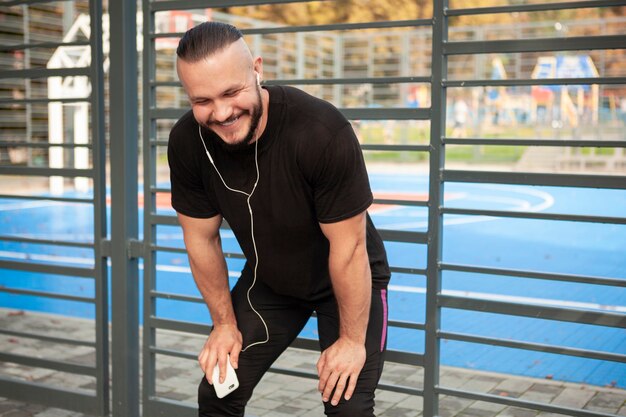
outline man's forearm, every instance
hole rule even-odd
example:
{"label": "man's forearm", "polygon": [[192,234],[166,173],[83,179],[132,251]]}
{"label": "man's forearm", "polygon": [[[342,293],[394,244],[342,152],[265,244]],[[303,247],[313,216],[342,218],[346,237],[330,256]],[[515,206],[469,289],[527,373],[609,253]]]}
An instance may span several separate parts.
{"label": "man's forearm", "polygon": [[364,242],[359,242],[352,253],[331,253],[329,259],[330,275],[339,310],[339,328],[340,336],[364,344],[369,317],[371,298],[371,273],[367,254]]}
{"label": "man's forearm", "polygon": [[192,273],[197,286],[203,298],[209,309],[211,315],[212,321],[215,326],[226,325],[236,325],[237,324],[232,305],[228,280],[228,275],[226,263],[221,248],[221,244],[219,238],[204,244],[202,249],[198,248],[188,249],[189,256]]}

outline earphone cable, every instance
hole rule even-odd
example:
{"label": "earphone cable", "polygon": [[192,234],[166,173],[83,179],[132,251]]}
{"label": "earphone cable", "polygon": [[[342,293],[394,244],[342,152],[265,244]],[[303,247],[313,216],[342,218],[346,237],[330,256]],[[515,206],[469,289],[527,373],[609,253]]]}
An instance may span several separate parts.
{"label": "earphone cable", "polygon": [[211,164],[217,173],[224,186],[229,190],[247,196],[246,200],[250,217],[251,235],[255,257],[255,262],[253,274],[253,281],[247,292],[247,299],[251,308],[260,319],[265,329],[266,335],[266,339],[261,341],[254,342],[244,347],[241,351],[245,351],[252,346],[263,344],[269,342],[269,331],[266,323],[262,316],[254,307],[251,301],[250,294],[257,281],[257,271],[259,263],[258,251],[256,246],[256,242],[254,234],[254,222],[253,213],[250,201],[259,182],[260,174],[258,160],[258,138],[255,142],[255,157],[256,179],[252,189],[250,193],[232,188],[228,186],[215,164],[205,143],[201,130],[201,126],[198,124],[198,130],[201,141],[207,156]]}

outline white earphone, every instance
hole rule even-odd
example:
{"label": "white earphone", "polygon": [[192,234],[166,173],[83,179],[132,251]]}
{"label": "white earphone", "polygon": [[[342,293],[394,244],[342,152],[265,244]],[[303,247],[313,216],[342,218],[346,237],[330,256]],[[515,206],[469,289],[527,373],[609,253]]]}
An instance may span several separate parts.
{"label": "white earphone", "polygon": [[255,72],[256,76],[257,85],[260,85],[260,76],[258,72]]}
{"label": "white earphone", "polygon": [[[253,306],[250,297],[250,292],[256,283],[257,277],[257,271],[259,262],[258,255],[254,233],[254,222],[253,213],[250,201],[257,187],[260,177],[259,173],[258,154],[258,139],[255,143],[255,156],[256,178],[252,190],[248,193],[242,190],[235,189],[228,186],[215,164],[205,143],[201,130],[202,129],[200,125],[198,125],[199,136],[208,158],[211,164],[217,173],[222,183],[228,190],[245,195],[249,213],[250,213],[251,236],[255,257],[255,262],[253,274],[253,281],[247,292],[247,299],[252,310],[255,312],[262,322],[266,332],[266,336],[265,340],[252,343],[244,347],[241,351],[244,351],[250,347],[255,345],[266,344],[269,340],[269,331],[266,323],[262,316]],[[257,84],[259,81],[259,74],[256,72]]]}

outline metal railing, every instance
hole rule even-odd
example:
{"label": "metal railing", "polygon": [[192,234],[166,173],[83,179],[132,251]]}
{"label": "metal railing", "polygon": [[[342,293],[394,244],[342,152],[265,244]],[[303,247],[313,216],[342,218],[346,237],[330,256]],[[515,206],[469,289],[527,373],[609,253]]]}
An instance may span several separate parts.
{"label": "metal railing", "polygon": [[[58,262],[23,260],[0,260],[0,270],[29,272],[55,279],[83,277],[93,282],[93,293],[88,296],[69,295],[60,288],[58,292],[20,289],[20,282],[14,282],[16,287],[1,287],[0,291],[27,298],[32,296],[47,300],[75,301],[93,306],[95,313],[93,338],[81,339],[68,335],[52,336],[45,331],[35,332],[0,329],[1,335],[45,342],[48,349],[62,349],[73,346],[85,347],[94,354],[92,363],[85,365],[47,355],[43,358],[17,353],[1,353],[1,360],[5,362],[88,377],[93,380],[93,388],[66,387],[56,384],[4,376],[0,376],[0,395],[28,402],[34,399],[49,405],[99,415],[107,415],[109,410],[109,341],[106,235],[106,216],[104,108],[104,79],[101,24],[102,4],[100,0],[90,0],[88,4],[91,21],[91,35],[88,41],[79,43],[91,47],[91,65],[75,68],[30,68],[30,51],[39,48],[53,48],[74,45],[74,42],[42,42],[29,36],[29,13],[31,8],[44,7],[48,1],[26,0],[3,2],[0,7],[4,12],[17,11],[23,22],[22,42],[5,42],[0,47],[0,52],[6,55],[18,52],[24,55],[24,69],[5,69],[0,71],[0,80],[23,80],[27,86],[25,98],[2,100],[2,106],[21,105],[27,109],[34,104],[89,103],[90,143],[77,145],[33,142],[27,128],[18,145],[29,150],[73,149],[86,146],[92,153],[91,168],[16,166],[0,166],[0,176],[10,179],[10,175],[24,178],[43,177],[86,178],[92,181],[93,190],[91,198],[78,197],[27,195],[17,186],[12,193],[3,194],[0,198],[21,202],[45,201],[91,206],[93,214],[93,240],[83,242],[61,239],[44,239],[0,234],[0,242],[11,242],[48,248],[63,248],[86,249],[91,253],[92,265],[88,267],[69,266]],[[92,91],[84,98],[35,98],[30,95],[29,80],[42,78],[88,76]],[[44,349],[40,354],[45,355],[48,350]]]}

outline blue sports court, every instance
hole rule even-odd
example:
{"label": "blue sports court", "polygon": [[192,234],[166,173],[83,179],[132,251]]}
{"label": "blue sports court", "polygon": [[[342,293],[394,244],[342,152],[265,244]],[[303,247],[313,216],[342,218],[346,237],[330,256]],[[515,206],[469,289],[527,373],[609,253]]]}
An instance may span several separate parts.
{"label": "blue sports court", "polygon": [[[618,279],[626,279],[626,225],[474,216],[444,215],[443,262]],[[607,386],[626,387],[626,364],[449,340],[441,340],[442,365]],[[444,270],[442,287],[444,294],[533,305],[565,307],[578,310],[626,313],[626,288],[515,277],[481,275]],[[626,195],[623,191],[591,189],[484,184],[446,183],[445,206],[459,208],[626,217]],[[452,309],[443,309],[441,330],[519,341],[622,354],[626,351],[626,333],[623,329]],[[76,242],[92,242],[93,217],[91,204],[0,199],[0,232],[5,236]],[[81,297],[92,298],[95,292],[92,279],[0,269],[0,285],[4,287],[43,291],[70,296],[63,300],[0,292],[0,305],[7,308],[39,311],[78,317],[94,317],[93,304],[81,302]],[[88,249],[5,241],[0,244],[0,259],[84,267],[93,266],[93,252]],[[425,276],[394,274],[389,291],[389,319],[421,323],[425,321]],[[157,258],[157,291],[182,295],[198,296],[185,254],[159,251]],[[427,200],[428,176],[420,174],[399,174],[371,173],[371,184],[376,197],[409,200]],[[369,211],[379,229],[426,231],[428,214],[425,207],[374,205]],[[204,304],[158,298],[157,316],[200,323],[210,323]],[[390,264],[401,267],[426,268],[426,244],[387,242]],[[422,331],[390,327],[389,349],[423,353],[424,336]],[[157,230],[158,246],[183,248],[182,231],[178,227],[160,225]],[[224,252],[238,252],[238,245],[227,229],[223,234]],[[232,283],[237,279],[242,260],[228,259]],[[316,327],[313,318],[301,336],[315,339]],[[168,204],[159,204],[158,214],[174,214]]]}

